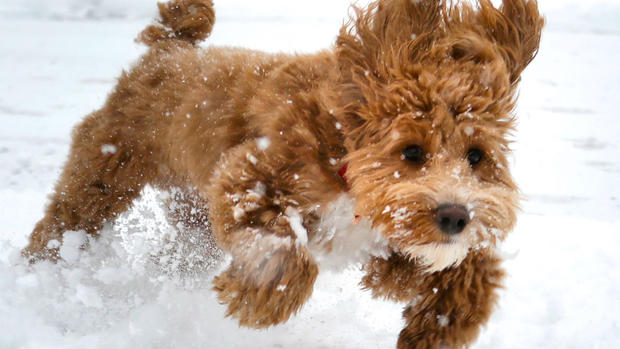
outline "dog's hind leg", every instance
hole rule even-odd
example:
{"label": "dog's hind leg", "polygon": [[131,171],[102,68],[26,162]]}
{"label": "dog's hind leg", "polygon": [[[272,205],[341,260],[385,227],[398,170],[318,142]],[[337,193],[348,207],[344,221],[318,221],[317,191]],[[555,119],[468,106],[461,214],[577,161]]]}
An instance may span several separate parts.
{"label": "dog's hind leg", "polygon": [[102,224],[128,208],[133,199],[138,196],[143,186],[155,177],[156,167],[149,157],[152,152],[137,135],[128,135],[132,128],[125,125],[114,127],[114,117],[109,115],[110,111],[103,109],[90,115],[74,130],[73,141],[69,156],[55,189],[49,199],[44,218],[39,221],[30,236],[28,245],[22,253],[31,260],[46,258],[54,260],[58,258],[58,248],[62,240],[62,234],[66,231],[83,230],[90,234],[96,235]]}
{"label": "dog's hind leg", "polygon": [[160,16],[157,24],[150,25],[141,33],[139,40],[153,47],[132,71],[121,76],[115,91],[111,94],[105,107],[89,116],[75,130],[69,158],[47,206],[45,216],[36,226],[30,237],[29,244],[22,253],[33,261],[39,258],[58,259],[58,244],[62,241],[62,232],[69,230],[84,230],[90,234],[96,234],[104,222],[112,219],[127,208],[145,184],[155,180],[160,164],[165,166],[165,160],[153,158],[163,153],[154,149],[158,138],[164,138],[161,132],[165,127],[158,123],[157,115],[163,114],[164,110],[176,108],[187,91],[181,88],[192,86],[184,74],[193,75],[186,71],[181,71],[177,63],[167,64],[174,56],[171,52],[185,52],[210,34],[214,21],[213,1],[209,0],[174,0],[159,4]]}

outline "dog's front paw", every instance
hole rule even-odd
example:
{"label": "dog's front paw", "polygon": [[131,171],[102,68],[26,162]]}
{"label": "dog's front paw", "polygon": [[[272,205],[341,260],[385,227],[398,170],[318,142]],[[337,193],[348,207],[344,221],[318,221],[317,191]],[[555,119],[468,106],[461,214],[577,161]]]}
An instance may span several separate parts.
{"label": "dog's front paw", "polygon": [[58,234],[47,234],[41,231],[36,230],[30,235],[30,240],[28,245],[22,249],[21,254],[31,265],[39,261],[48,260],[54,262],[58,261],[60,257],[60,247],[62,239],[62,236]]}
{"label": "dog's front paw", "polygon": [[314,282],[318,273],[318,268],[309,258],[305,249],[294,246],[282,246],[272,251],[261,254],[253,253],[235,257],[230,267],[214,279],[214,288],[218,293],[218,299],[223,303],[228,305],[227,315],[239,320],[240,325],[255,328],[264,328],[284,322],[293,314],[297,312],[310,296],[312,292]]}

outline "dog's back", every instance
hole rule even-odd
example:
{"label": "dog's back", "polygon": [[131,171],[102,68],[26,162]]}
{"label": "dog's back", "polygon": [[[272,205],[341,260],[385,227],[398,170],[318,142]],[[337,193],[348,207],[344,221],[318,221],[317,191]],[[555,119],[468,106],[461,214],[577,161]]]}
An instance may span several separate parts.
{"label": "dog's back", "polygon": [[208,183],[218,161],[227,150],[257,137],[267,128],[273,128],[272,110],[287,105],[295,95],[317,89],[335,65],[332,53],[327,51],[311,55],[270,54],[238,48],[219,47],[199,48],[198,43],[209,36],[215,20],[212,0],[174,0],[159,4],[160,19],[142,31],[136,40],[149,46],[148,50],[130,70],[122,74],[103,107],[87,116],[74,130],[71,153],[43,219],[35,227],[25,254],[31,257],[58,257],[56,248],[47,248],[50,240],[62,241],[62,231],[82,229],[95,234],[104,222],[125,210],[146,183],[164,187],[171,185],[196,186],[200,183]]}

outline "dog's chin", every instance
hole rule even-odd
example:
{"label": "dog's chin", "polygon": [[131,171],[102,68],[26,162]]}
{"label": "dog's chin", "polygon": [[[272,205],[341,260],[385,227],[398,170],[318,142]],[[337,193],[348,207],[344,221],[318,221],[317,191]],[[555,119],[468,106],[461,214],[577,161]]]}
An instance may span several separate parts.
{"label": "dog's chin", "polygon": [[457,240],[452,240],[444,242],[434,242],[421,245],[413,245],[402,250],[402,252],[412,260],[415,260],[423,266],[425,272],[432,273],[440,271],[448,268],[457,266],[466,258],[470,248],[468,243]]}

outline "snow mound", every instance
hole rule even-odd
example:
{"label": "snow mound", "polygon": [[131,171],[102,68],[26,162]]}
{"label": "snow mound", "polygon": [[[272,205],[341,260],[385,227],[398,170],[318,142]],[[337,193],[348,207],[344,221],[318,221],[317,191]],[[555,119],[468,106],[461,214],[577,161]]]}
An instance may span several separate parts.
{"label": "snow mound", "polygon": [[[227,264],[227,260],[208,235],[186,228],[177,233],[168,220],[169,198],[175,193],[159,192],[147,186],[132,208],[102,230],[98,238],[94,238],[81,231],[66,231],[60,253],[63,259],[56,264],[46,261],[30,265],[21,257],[18,247],[7,241],[0,241],[0,251],[4,251],[0,260],[0,315],[0,348],[255,348],[284,348],[301,345],[305,348],[320,348],[341,342],[340,348],[359,348],[382,338],[381,345],[394,346],[400,325],[400,305],[376,301],[355,286],[361,276],[357,269],[338,274],[324,273],[318,281],[314,297],[298,317],[281,326],[264,331],[239,328],[235,322],[225,317],[225,307],[218,303],[215,292],[211,290],[211,279]],[[323,337],[310,340],[304,335],[308,330],[308,318],[315,332],[323,333]],[[360,331],[365,334],[354,341],[350,340]],[[339,311],[325,315],[335,308]]]}
{"label": "snow mound", "polygon": [[[4,290],[0,304],[0,313],[5,314],[0,321],[0,328],[13,336],[0,336],[0,348],[19,347],[27,344],[34,347],[55,347],[64,343],[81,343],[90,347],[124,347],[125,343],[119,343],[120,338],[148,337],[155,342],[169,331],[170,320],[176,325],[200,326],[204,321],[195,321],[195,316],[186,317],[189,313],[211,312],[215,307],[200,308],[195,305],[214,303],[210,288],[210,280],[223,258],[211,239],[203,233],[186,229],[180,234],[167,222],[166,198],[170,195],[147,188],[131,210],[120,216],[113,224],[109,224],[102,230],[99,238],[94,238],[81,231],[67,231],[60,249],[62,260],[55,264],[47,261],[29,265],[19,254],[18,249],[7,242],[2,242],[0,249],[13,251],[0,265],[0,289]],[[33,327],[38,335],[33,336]],[[101,334],[116,334],[111,336]]]}

